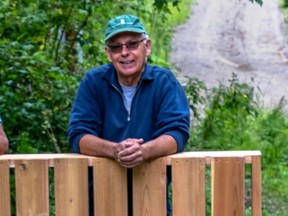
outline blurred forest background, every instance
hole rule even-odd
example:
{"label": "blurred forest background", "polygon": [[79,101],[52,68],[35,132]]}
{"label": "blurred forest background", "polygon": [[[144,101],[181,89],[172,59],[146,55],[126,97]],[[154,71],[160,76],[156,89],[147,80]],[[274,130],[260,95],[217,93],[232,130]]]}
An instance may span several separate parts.
{"label": "blurred forest background", "polygon": [[[145,25],[147,31],[153,43],[152,52],[149,63],[170,68],[174,68],[169,61],[170,43],[174,27],[187,19],[191,12],[190,5],[197,0],[96,0],[71,1],[63,0],[0,0],[0,113],[6,133],[10,141],[10,148],[9,153],[51,153],[70,152],[70,147],[67,140],[67,129],[70,109],[80,81],[86,70],[107,62],[104,50],[104,32],[108,20],[116,15],[127,13],[138,15]],[[288,211],[288,144],[288,119],[286,101],[284,97],[277,106],[266,109],[261,108],[253,98],[254,89],[246,83],[240,83],[236,76],[232,76],[229,86],[220,85],[212,90],[207,89],[204,82],[191,78],[185,88],[192,112],[191,121],[191,136],[186,150],[261,150],[262,154],[263,178],[263,215],[284,216]],[[288,0],[281,0],[281,7],[288,18]],[[246,209],[247,216],[251,214],[250,209],[251,204],[248,198]],[[261,4],[261,0],[255,2]]]}

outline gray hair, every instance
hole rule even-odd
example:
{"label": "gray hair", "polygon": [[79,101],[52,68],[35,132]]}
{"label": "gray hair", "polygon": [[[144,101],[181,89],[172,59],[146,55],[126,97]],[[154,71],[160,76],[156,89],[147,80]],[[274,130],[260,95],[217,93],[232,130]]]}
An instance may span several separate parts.
{"label": "gray hair", "polygon": [[143,33],[141,35],[144,40],[145,40],[145,44],[146,42],[149,38],[149,36],[147,34]]}

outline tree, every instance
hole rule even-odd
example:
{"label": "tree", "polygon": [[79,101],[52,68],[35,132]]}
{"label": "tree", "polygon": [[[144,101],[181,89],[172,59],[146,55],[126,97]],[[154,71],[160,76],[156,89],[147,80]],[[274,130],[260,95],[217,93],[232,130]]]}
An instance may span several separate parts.
{"label": "tree", "polygon": [[[0,78],[1,82],[0,89],[0,114],[4,122],[6,132],[10,140],[10,151],[25,153],[70,151],[67,143],[66,132],[71,104],[81,78],[85,70],[99,64],[106,63],[106,57],[104,51],[104,30],[108,19],[120,13],[132,13],[141,17],[151,30],[152,34],[161,35],[153,29],[163,29],[161,39],[166,36],[163,41],[169,43],[166,32],[170,31],[164,24],[168,6],[168,1],[155,0],[155,2],[140,0],[133,0],[128,2],[123,0],[66,1],[56,0],[3,0],[0,4]],[[177,6],[178,0],[172,3]],[[82,52],[82,58],[78,57]],[[153,57],[149,60],[157,59]]]}

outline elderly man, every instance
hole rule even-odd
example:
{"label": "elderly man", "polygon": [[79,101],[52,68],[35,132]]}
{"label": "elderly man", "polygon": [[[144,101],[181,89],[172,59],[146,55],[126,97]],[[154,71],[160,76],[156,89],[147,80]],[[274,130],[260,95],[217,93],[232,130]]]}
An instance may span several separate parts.
{"label": "elderly man", "polygon": [[133,168],[148,160],[182,151],[189,137],[189,130],[190,120],[189,105],[184,91],[180,84],[170,70],[156,66],[148,65],[147,59],[151,52],[152,43],[138,17],[131,15],[120,15],[110,20],[106,28],[105,41],[106,45],[105,49],[107,57],[110,63],[94,68],[87,72],[82,80],[73,104],[68,129],[68,138],[74,152],[94,156],[112,158],[122,166],[128,168]]}

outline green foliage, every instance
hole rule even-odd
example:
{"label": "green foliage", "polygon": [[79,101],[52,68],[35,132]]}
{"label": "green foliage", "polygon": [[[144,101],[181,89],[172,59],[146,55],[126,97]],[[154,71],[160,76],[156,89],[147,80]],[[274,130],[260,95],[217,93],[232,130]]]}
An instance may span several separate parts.
{"label": "green foliage", "polygon": [[284,5],[282,5],[286,8],[288,8],[288,0],[282,0],[280,1],[284,1]]}
{"label": "green foliage", "polygon": [[[5,130],[10,141],[10,153],[64,152],[69,152],[66,133],[71,105],[81,78],[87,69],[108,62],[104,50],[104,31],[108,20],[116,15],[127,13],[138,15],[144,23],[156,48],[149,59],[150,63],[168,66],[168,50],[171,34],[171,27],[167,27],[168,5],[171,1],[158,0],[154,1],[135,0],[127,2],[123,0],[87,1],[66,1],[52,0],[34,1],[30,0],[18,1],[3,0],[0,4],[0,78],[1,82],[0,91],[0,114],[4,122]],[[179,1],[173,1],[173,5],[177,5]]]}
{"label": "green foliage", "polygon": [[[206,100],[204,97],[204,115],[198,120],[197,124],[192,124],[191,135],[186,150],[260,150],[262,154],[263,203],[264,211],[269,215],[283,215],[287,210],[286,204],[288,200],[288,187],[285,183],[288,177],[288,148],[286,144],[288,139],[288,117],[284,99],[279,102],[279,105],[269,110],[262,109],[258,106],[253,97],[254,93],[254,89],[250,86],[244,83],[240,83],[234,74],[228,86],[221,85],[209,91],[202,87],[202,91],[206,93]],[[190,82],[186,91],[189,97],[193,98],[195,83]],[[199,88],[195,91],[199,93]]]}
{"label": "green foliage", "polygon": [[172,6],[177,6],[179,4],[180,0],[156,0],[154,3],[155,6],[159,9],[169,11],[168,7],[168,3],[172,3],[174,5]]}
{"label": "green foliage", "polygon": [[66,131],[70,106],[70,99],[75,93],[75,89],[78,84],[76,77],[71,75],[58,67],[51,65],[49,59],[41,52],[31,53],[32,45],[27,47],[13,42],[10,44],[1,45],[0,50],[6,51],[1,54],[0,63],[0,79],[2,83],[0,87],[0,105],[1,115],[4,119],[5,129],[9,135],[11,151],[26,153],[47,152],[59,152],[61,148],[67,150],[66,137]]}
{"label": "green foliage", "polygon": [[280,0],[280,3],[281,9],[283,12],[283,14],[285,18],[286,24],[288,20],[288,0]]}
{"label": "green foliage", "polygon": [[255,2],[262,6],[263,5],[263,1],[261,0],[248,0],[251,1],[253,4]]}
{"label": "green foliage", "polygon": [[[200,149],[220,150],[229,149],[244,142],[250,142],[251,138],[247,136],[239,136],[239,133],[245,134],[245,127],[249,118],[257,116],[257,112],[256,107],[253,101],[253,88],[252,88],[246,84],[240,84],[236,78],[235,74],[230,81],[230,86],[228,87],[220,84],[219,88],[214,88],[207,99],[210,106],[205,109],[205,118],[201,123],[201,129],[197,134],[193,133],[191,141],[195,142],[195,148]],[[227,136],[223,136],[224,133]]]}
{"label": "green foliage", "polygon": [[195,0],[184,0],[179,2],[177,7],[173,6],[169,7],[169,8],[171,12],[171,16],[168,17],[170,25],[173,27],[175,27],[180,24],[181,24],[188,19],[190,14],[191,14],[191,5],[197,1]]}
{"label": "green foliage", "polygon": [[199,110],[199,106],[206,103],[206,99],[205,94],[207,91],[205,84],[201,81],[196,78],[188,78],[188,82],[186,86],[185,87],[186,94],[189,102],[189,105],[193,115],[192,119],[193,121],[193,117],[195,118],[196,122],[200,119],[201,113]]}

